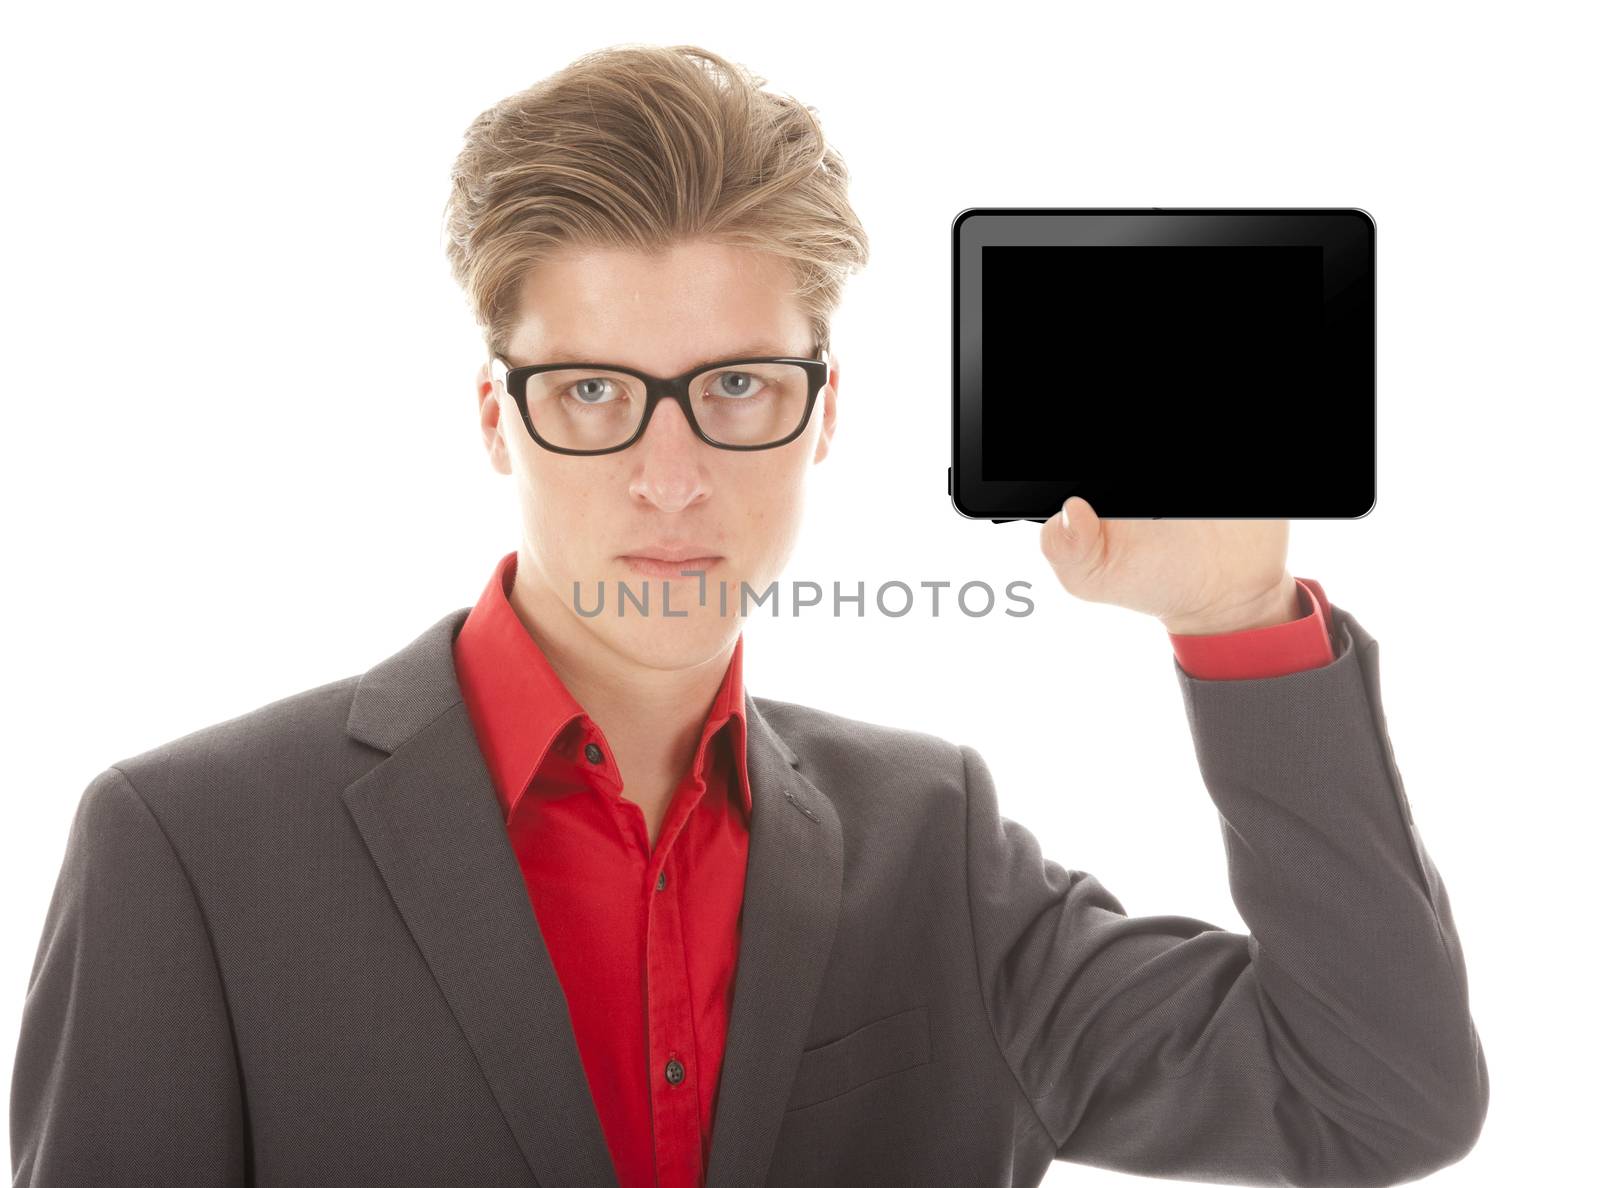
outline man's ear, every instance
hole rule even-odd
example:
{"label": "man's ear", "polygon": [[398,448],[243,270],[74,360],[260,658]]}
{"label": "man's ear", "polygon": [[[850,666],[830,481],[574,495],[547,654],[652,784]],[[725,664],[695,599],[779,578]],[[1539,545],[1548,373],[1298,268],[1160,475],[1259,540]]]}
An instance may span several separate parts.
{"label": "man's ear", "polygon": [[476,381],[476,391],[480,428],[491,465],[499,473],[507,475],[512,474],[507,444],[501,429],[501,405],[497,396],[489,362],[485,361],[480,367]]}
{"label": "man's ear", "polygon": [[823,420],[822,429],[819,435],[813,463],[820,462],[826,457],[836,425],[837,415],[837,391],[840,373],[837,354],[830,350],[829,355],[830,366],[827,384],[821,395],[823,402]]}

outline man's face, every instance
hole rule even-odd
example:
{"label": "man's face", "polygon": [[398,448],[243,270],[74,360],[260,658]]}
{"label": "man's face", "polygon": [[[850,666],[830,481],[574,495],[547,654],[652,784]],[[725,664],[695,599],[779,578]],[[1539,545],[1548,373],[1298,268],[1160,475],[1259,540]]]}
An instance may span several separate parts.
{"label": "man's face", "polygon": [[[655,668],[678,668],[709,659],[738,632],[742,581],[757,595],[780,574],[798,536],[809,467],[825,458],[834,427],[838,367],[830,355],[830,375],[800,436],[780,447],[749,451],[719,450],[696,437],[678,404],[659,402],[643,435],[625,450],[590,457],[556,454],[532,440],[510,396],[492,382],[487,365],[479,373],[480,423],[493,467],[517,480],[524,536],[516,584],[550,630],[566,634],[579,624],[619,653]],[[791,280],[784,260],[743,249],[698,241],[679,244],[660,257],[618,250],[573,252],[535,269],[522,290],[522,318],[509,344],[506,362],[513,366],[565,361],[611,362],[667,378],[705,362],[750,356],[815,357],[808,322],[786,289]],[[628,554],[682,546],[718,559],[683,567],[706,570],[704,607],[698,576],[649,576],[630,566]],[[619,585],[624,584],[642,601],[648,586],[649,615],[630,601],[618,615]],[[585,618],[574,606],[575,582],[584,612],[592,612],[604,589],[603,613]],[[663,586],[671,582],[671,617],[662,613]],[[726,615],[719,583],[726,583]]]}

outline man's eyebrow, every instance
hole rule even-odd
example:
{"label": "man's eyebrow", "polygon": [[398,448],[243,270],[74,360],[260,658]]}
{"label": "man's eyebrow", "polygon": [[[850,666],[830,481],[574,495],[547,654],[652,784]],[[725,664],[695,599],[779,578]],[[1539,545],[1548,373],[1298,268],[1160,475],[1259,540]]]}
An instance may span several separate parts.
{"label": "man's eyebrow", "polygon": [[[756,357],[796,357],[786,350],[764,342],[708,357],[690,365],[686,370],[693,371],[716,362]],[[549,362],[577,362],[610,363],[614,366],[622,366],[613,360],[607,359],[604,354],[598,355],[577,352],[560,346],[547,351]]]}

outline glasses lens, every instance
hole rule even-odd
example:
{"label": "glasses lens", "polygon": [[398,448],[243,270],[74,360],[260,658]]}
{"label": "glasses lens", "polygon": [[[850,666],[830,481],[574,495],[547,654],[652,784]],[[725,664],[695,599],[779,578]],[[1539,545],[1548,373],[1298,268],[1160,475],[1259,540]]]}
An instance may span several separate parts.
{"label": "glasses lens", "polygon": [[691,382],[691,401],[697,421],[705,435],[716,442],[731,445],[761,445],[784,439],[797,429],[806,409],[809,379],[806,369],[795,364],[771,363],[734,364],[699,374]]}
{"label": "glasses lens", "polygon": [[[644,381],[630,374],[602,369],[564,369],[534,373],[528,377],[526,391],[527,414],[540,438],[553,445],[569,449],[600,450],[618,446],[633,436],[644,413],[647,395]],[[752,363],[726,365],[694,376],[689,388],[696,421],[708,438],[720,444],[744,446],[763,445],[786,438],[798,428],[806,407],[810,379],[805,368],[792,364]]]}
{"label": "glasses lens", "polygon": [[609,448],[625,442],[637,428],[645,405],[646,392],[643,380],[625,373],[590,369],[542,371],[527,377],[526,400],[529,419],[540,438],[557,447],[588,450]]}

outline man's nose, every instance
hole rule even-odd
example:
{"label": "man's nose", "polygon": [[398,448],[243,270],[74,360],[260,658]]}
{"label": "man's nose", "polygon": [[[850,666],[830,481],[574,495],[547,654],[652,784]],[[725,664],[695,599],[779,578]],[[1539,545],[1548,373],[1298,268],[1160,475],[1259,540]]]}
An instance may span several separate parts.
{"label": "man's nose", "polygon": [[682,408],[675,401],[663,400],[656,406],[643,434],[626,453],[634,455],[634,469],[630,484],[630,492],[648,500],[664,510],[676,510],[710,496],[710,487],[706,464],[714,449],[696,435]]}

